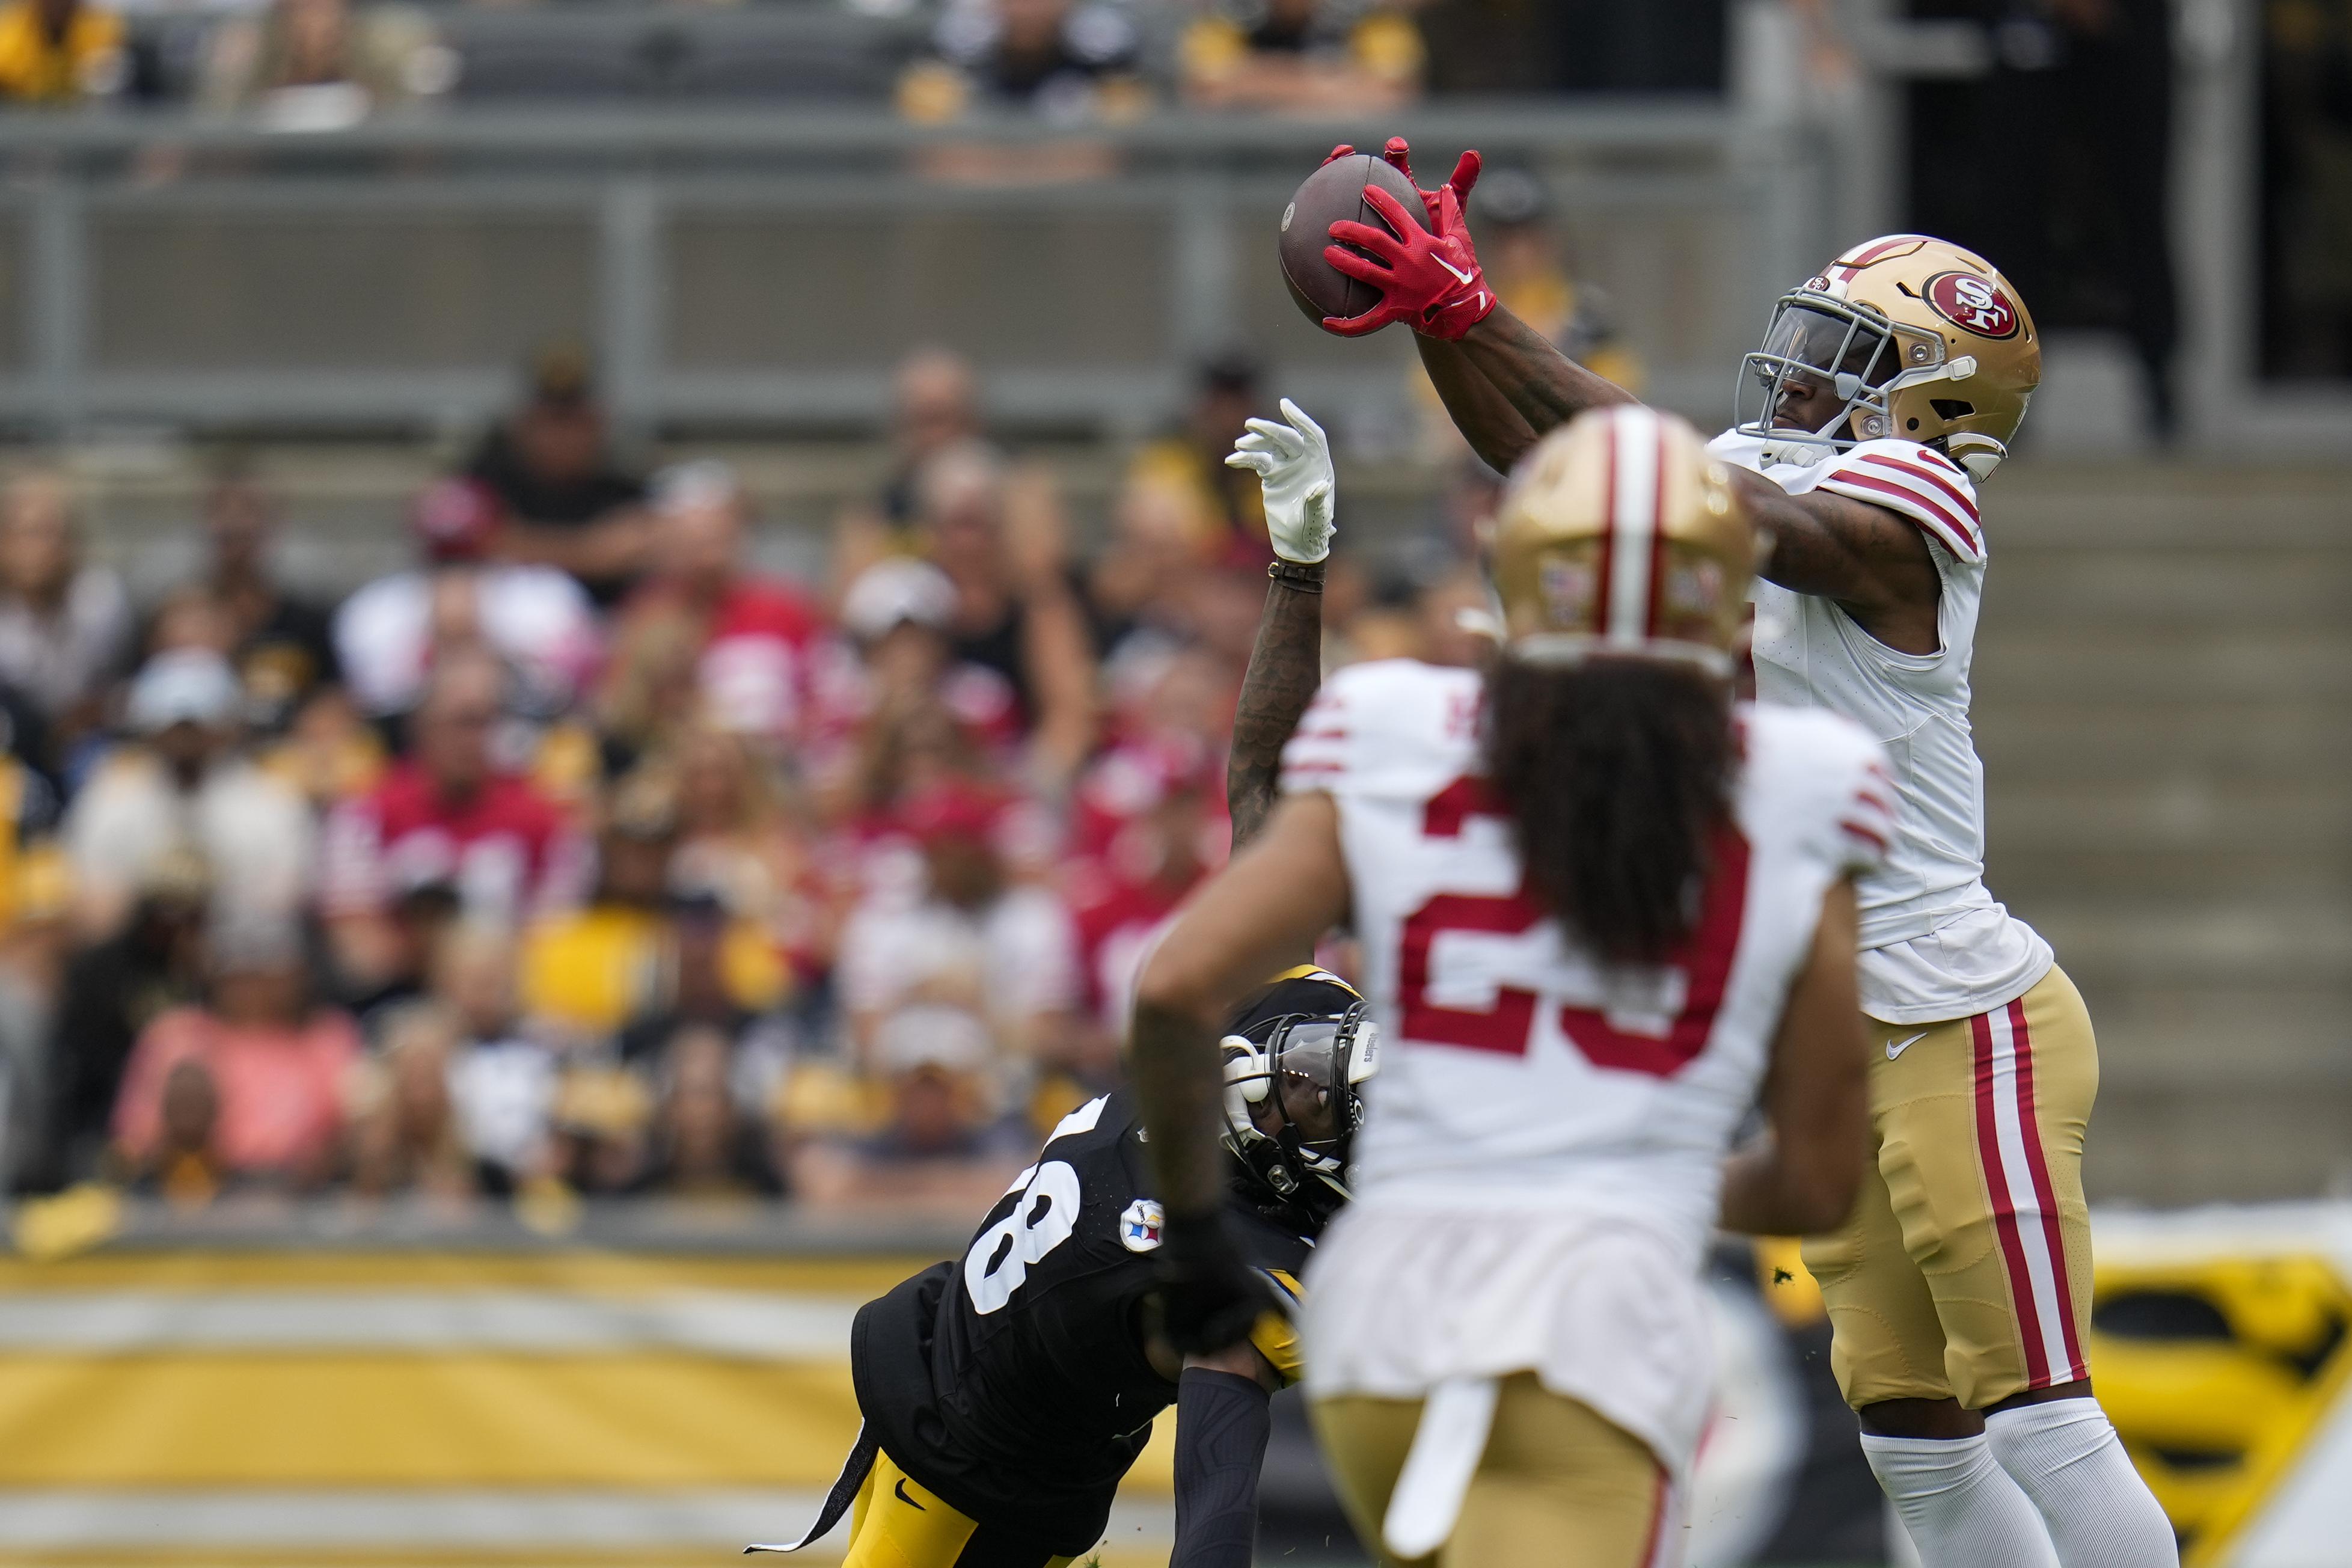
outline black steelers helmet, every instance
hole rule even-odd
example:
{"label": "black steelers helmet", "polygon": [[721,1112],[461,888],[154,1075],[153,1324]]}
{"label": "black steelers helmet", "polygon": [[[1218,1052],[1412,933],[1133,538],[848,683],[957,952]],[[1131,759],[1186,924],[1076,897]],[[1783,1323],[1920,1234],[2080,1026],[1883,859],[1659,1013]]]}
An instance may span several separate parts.
{"label": "black steelers helmet", "polygon": [[1346,1181],[1351,1140],[1361,1116],[1360,1087],[1378,1068],[1379,1031],[1361,996],[1337,976],[1309,964],[1281,974],[1238,1010],[1221,1043],[1224,1073],[1225,1144],[1239,1164],[1235,1183],[1244,1197],[1266,1210],[1287,1210],[1318,1227],[1349,1197]]}

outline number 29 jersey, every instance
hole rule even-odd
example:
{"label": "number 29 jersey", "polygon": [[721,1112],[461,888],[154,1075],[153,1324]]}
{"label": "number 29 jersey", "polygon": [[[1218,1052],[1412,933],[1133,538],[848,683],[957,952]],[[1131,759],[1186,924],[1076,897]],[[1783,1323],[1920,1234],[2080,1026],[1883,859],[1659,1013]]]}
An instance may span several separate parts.
{"label": "number 29 jersey", "polygon": [[1809,952],[1825,893],[1836,879],[1875,865],[1892,831],[1893,799],[1878,746],[1853,722],[1819,710],[1738,708],[1740,755],[1730,822],[1716,845],[1695,931],[1668,963],[1610,966],[1573,945],[1531,896],[1507,818],[1480,773],[1482,681],[1476,672],[1392,659],[1344,668],[1327,682],[1285,752],[1284,790],[1328,793],[1337,805],[1366,984],[1387,1047],[1351,1163],[1355,1210],[1423,1199],[1484,1211],[1513,1205],[1637,1220],[1696,1260],[1717,1213],[1720,1161],[1758,1092],[1788,993]]}

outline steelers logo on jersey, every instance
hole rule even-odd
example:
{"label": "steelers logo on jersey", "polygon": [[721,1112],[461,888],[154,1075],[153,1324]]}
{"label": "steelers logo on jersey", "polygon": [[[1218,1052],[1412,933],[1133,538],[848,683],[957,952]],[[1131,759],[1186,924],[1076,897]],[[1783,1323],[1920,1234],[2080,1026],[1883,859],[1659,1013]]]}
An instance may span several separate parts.
{"label": "steelers logo on jersey", "polygon": [[1120,1216],[1119,1240],[1129,1250],[1140,1253],[1155,1249],[1160,1245],[1164,1214],[1158,1201],[1138,1197],[1127,1206]]}

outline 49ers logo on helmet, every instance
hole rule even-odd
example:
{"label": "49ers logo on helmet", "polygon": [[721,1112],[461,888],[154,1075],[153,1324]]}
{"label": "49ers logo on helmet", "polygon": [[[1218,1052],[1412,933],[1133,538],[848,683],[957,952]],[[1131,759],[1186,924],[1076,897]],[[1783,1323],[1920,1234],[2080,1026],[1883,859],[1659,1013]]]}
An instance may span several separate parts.
{"label": "49ers logo on helmet", "polygon": [[2021,319],[2017,309],[2000,285],[1969,272],[1948,271],[1932,277],[1926,286],[1926,297],[1934,310],[1967,331],[1991,339],[2008,339],[2019,332]]}

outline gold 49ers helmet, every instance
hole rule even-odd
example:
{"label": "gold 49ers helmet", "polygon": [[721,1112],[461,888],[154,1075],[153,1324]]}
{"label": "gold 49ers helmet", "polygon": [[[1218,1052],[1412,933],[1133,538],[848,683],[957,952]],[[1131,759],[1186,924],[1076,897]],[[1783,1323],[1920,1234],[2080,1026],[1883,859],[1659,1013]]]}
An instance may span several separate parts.
{"label": "gold 49ers helmet", "polygon": [[[1917,235],[1897,235],[1855,246],[1777,303],[1762,349],[1745,357],[1738,392],[1740,432],[1783,441],[1814,441],[1842,449],[1872,438],[1905,439],[1937,447],[1983,481],[2005,456],[2041,376],[2041,349],[2032,318],[2000,273],[1985,259],[1949,242]],[[1837,412],[1823,424],[1791,417],[1788,393],[1800,383],[1830,389]]]}
{"label": "gold 49ers helmet", "polygon": [[1545,437],[1522,459],[1500,507],[1493,537],[1493,574],[1501,608],[1507,657],[1559,664],[1601,656],[1679,659],[1728,676],[1757,554],[1754,529],[1722,466],[1708,456],[1697,433],[1680,417],[1630,404],[1589,411]]}

